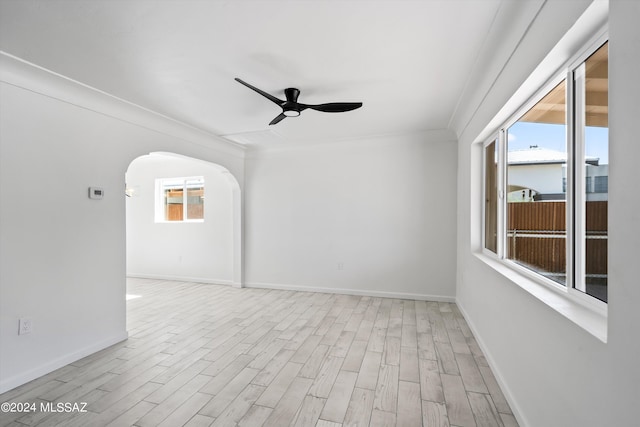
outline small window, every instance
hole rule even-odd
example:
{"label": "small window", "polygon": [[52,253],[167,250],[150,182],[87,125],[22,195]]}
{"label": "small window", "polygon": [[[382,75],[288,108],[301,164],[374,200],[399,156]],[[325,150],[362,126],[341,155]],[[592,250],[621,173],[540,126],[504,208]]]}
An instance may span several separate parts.
{"label": "small window", "polygon": [[595,175],[594,180],[595,183],[593,192],[600,193],[608,193],[608,176],[596,176]]}
{"label": "small window", "polygon": [[156,185],[158,189],[158,194],[156,206],[156,222],[186,222],[191,221],[200,222],[204,220],[204,177],[191,177],[189,178],[180,178],[160,179],[156,180]]}

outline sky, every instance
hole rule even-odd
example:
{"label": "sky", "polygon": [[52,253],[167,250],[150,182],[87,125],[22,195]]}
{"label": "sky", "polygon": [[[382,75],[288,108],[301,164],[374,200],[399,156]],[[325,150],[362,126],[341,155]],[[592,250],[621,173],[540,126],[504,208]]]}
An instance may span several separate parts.
{"label": "sky", "polygon": [[[509,128],[509,138],[508,151],[527,149],[532,145],[536,145],[540,148],[550,149],[564,152],[566,149],[565,143],[566,135],[566,126],[557,124],[548,124],[528,122],[517,122]],[[608,128],[604,127],[586,127],[586,155],[590,157],[599,157],[599,164],[608,164]]]}

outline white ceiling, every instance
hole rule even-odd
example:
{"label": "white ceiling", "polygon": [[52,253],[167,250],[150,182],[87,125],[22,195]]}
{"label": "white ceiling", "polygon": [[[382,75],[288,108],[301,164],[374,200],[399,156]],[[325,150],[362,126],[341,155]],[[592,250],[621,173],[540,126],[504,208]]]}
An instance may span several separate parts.
{"label": "white ceiling", "polygon": [[[312,142],[449,128],[462,94],[499,9],[501,0],[284,1],[140,0],[118,1],[0,0],[0,50],[126,100],[201,129],[251,146]],[[282,99],[285,87],[296,87],[302,91],[298,101],[309,104],[332,102],[364,102],[362,109],[336,114],[305,110],[299,118],[288,118],[273,127],[267,124],[281,112],[278,106],[233,80],[236,76]]]}

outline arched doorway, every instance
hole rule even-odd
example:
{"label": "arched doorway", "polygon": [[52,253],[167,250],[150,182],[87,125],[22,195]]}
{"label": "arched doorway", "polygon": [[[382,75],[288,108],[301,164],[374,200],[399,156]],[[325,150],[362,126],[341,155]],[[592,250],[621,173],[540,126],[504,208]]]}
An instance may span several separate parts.
{"label": "arched doorway", "polygon": [[240,186],[234,176],[225,168],[217,164],[172,153],[156,152],[133,159],[126,172],[127,211],[126,215],[127,235],[127,276],[231,285],[237,287],[242,287],[241,208]]}

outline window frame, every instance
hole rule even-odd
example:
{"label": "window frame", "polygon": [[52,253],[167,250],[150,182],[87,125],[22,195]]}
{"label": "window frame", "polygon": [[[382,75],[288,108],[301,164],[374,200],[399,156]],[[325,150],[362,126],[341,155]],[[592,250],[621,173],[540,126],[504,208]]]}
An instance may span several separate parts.
{"label": "window frame", "polygon": [[[483,203],[482,212],[482,227],[481,234],[482,250],[485,255],[498,259],[498,254],[502,254],[503,241],[501,238],[501,225],[503,222],[501,217],[505,214],[500,205],[503,198],[503,187],[502,182],[504,175],[501,166],[503,162],[502,157],[503,155],[500,141],[502,130],[499,130],[491,135],[482,145],[482,199]],[[486,219],[487,215],[486,210],[487,190],[486,185],[487,147],[495,143],[494,156],[498,157],[496,169],[496,190],[497,196],[496,211],[496,251],[494,252],[486,247]]]}
{"label": "window frame", "polygon": [[[586,174],[583,167],[576,167],[576,159],[584,159],[584,128],[578,117],[582,107],[579,97],[575,97],[575,86],[576,71],[584,65],[585,61],[603,45],[609,41],[608,28],[601,29],[586,43],[522,104],[521,104],[486,137],[481,140],[482,154],[482,208],[481,253],[536,283],[564,296],[570,300],[599,314],[606,316],[609,304],[579,289],[580,285],[585,286],[584,270],[586,250],[584,238],[586,234],[585,214],[586,186]],[[507,131],[514,124],[563,80],[566,80],[565,90],[566,108],[566,146],[567,150],[566,195],[566,284],[562,285],[506,257],[507,221],[506,217],[507,201],[506,187],[507,167]],[[486,186],[487,148],[493,141],[497,144],[496,148],[498,152],[497,190],[498,196],[497,231],[498,235],[496,254],[486,247]]]}
{"label": "window frame", "polygon": [[[205,188],[205,181],[204,176],[191,176],[187,177],[155,178],[155,206],[154,213],[155,223],[175,223],[179,224],[186,223],[204,223],[204,213],[202,218],[188,218],[188,183],[192,181],[201,181],[203,189]],[[183,211],[183,220],[170,220],[166,219],[164,196],[164,191],[168,185],[182,183]]]}

